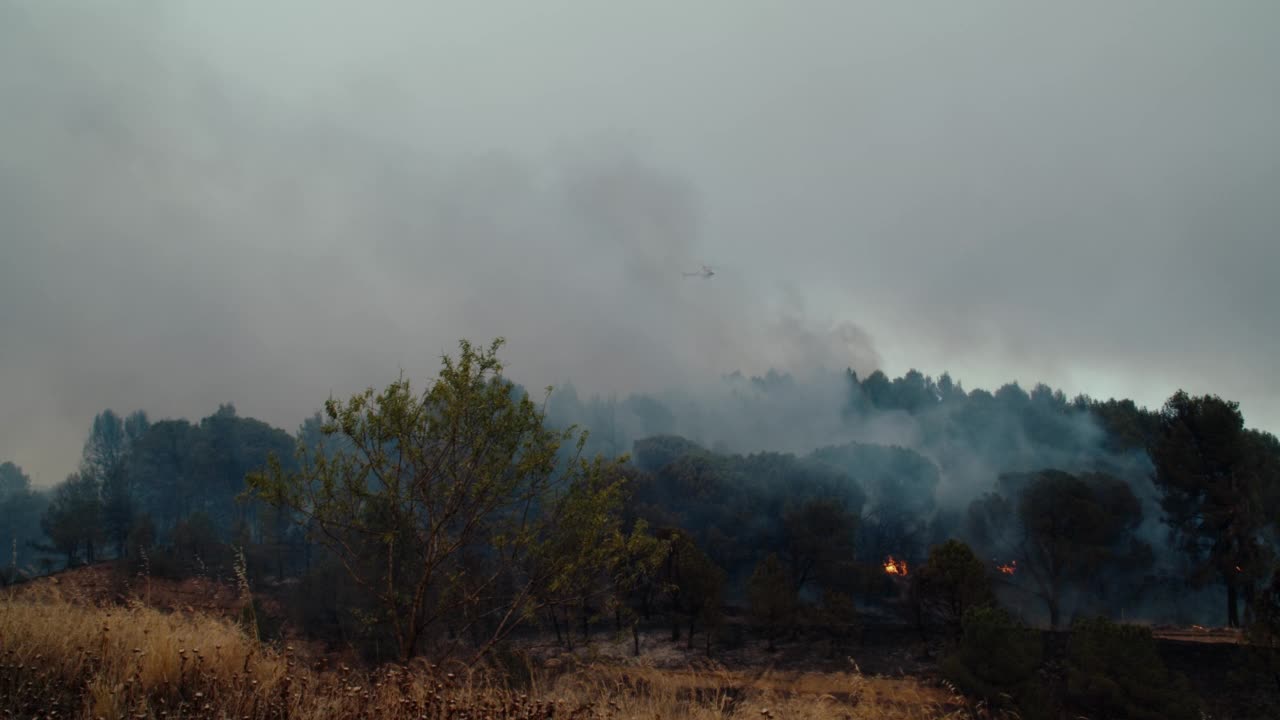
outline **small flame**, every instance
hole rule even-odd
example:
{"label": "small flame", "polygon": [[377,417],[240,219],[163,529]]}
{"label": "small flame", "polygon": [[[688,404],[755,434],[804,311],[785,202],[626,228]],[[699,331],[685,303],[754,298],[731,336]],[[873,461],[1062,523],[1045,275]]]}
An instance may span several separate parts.
{"label": "small flame", "polygon": [[905,576],[908,574],[908,566],[905,560],[896,560],[891,554],[884,563],[884,570],[887,574]]}
{"label": "small flame", "polygon": [[1011,575],[1015,574],[1017,570],[1017,561],[1013,560],[1008,563],[1001,565],[997,568],[1002,574]]}
{"label": "small flame", "polygon": [[1241,566],[1237,565],[1235,568],[1236,572],[1243,572]]}

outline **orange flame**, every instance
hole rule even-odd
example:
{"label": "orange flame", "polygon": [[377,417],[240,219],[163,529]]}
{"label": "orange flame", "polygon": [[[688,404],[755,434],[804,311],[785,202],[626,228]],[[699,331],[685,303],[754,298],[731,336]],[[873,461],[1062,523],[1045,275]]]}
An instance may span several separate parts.
{"label": "orange flame", "polygon": [[908,574],[908,564],[903,560],[896,560],[891,554],[884,563],[884,570],[887,574],[905,576]]}
{"label": "orange flame", "polygon": [[1008,575],[1012,575],[1016,573],[1017,567],[1017,561],[1015,560],[1008,563],[998,566],[998,570],[1002,573]]}

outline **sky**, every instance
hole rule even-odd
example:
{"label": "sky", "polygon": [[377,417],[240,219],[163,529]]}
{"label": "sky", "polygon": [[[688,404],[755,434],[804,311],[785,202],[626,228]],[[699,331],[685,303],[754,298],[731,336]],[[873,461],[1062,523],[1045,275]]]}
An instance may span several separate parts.
{"label": "sky", "polygon": [[[0,454],[48,486],[74,470],[93,415],[103,409],[199,419],[225,403],[291,431],[328,397],[386,384],[402,371],[422,385],[461,339],[505,338],[508,375],[532,388],[571,381],[582,392],[641,392],[712,381],[724,373],[832,369],[949,372],[970,388],[1035,383],[1157,407],[1177,388],[1239,400],[1249,426],[1280,431],[1280,388],[1271,372],[1280,353],[1280,236],[1280,5],[1273,2],[759,2],[731,0],[616,2],[207,2],[61,3],[9,0],[0,4]],[[712,279],[682,277],[705,262],[718,269]]]}

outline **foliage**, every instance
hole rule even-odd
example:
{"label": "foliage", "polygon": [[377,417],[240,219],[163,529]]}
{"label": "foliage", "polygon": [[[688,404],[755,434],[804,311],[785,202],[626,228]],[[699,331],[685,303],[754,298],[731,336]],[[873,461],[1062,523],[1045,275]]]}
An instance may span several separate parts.
{"label": "foliage", "polygon": [[970,608],[993,604],[994,598],[985,567],[969,546],[957,540],[950,540],[931,549],[927,561],[913,576],[913,582],[917,584],[917,592],[925,611],[942,622],[954,636],[959,636],[964,615]]}
{"label": "foliage", "polygon": [[1003,494],[988,494],[971,504],[969,515],[970,535],[988,552],[1018,560],[1018,574],[1013,577],[1044,601],[1053,628],[1061,623],[1063,599],[1070,590],[1087,588],[1106,593],[1099,583],[1104,571],[1117,570],[1132,572],[1150,563],[1150,549],[1133,535],[1142,520],[1141,505],[1126,482],[1102,473],[1075,475],[1051,469],[1036,473],[1004,475],[1000,480]]}
{"label": "foliage", "polygon": [[1092,717],[1122,717],[1137,720],[1195,720],[1200,717],[1199,701],[1191,691],[1185,678],[1168,672],[1157,650],[1149,628],[1114,623],[1104,618],[1093,618],[1073,624],[1068,650],[1068,680],[1066,701],[1073,709]]}
{"label": "foliage", "polygon": [[370,620],[390,627],[401,658],[410,658],[426,649],[446,656],[469,641],[475,654],[483,654],[529,616],[542,600],[536,591],[568,585],[594,562],[604,566],[606,558],[546,551],[565,542],[566,523],[590,521],[593,532],[605,532],[618,495],[608,475],[612,464],[599,459],[557,463],[562,444],[575,438],[574,430],[554,431],[545,426],[543,415],[526,394],[517,399],[497,357],[500,339],[483,351],[464,341],[458,359],[445,357],[437,380],[419,396],[402,377],[377,395],[371,388],[343,402],[331,398],[325,405],[325,435],[341,434],[349,447],[327,455],[299,447],[299,472],[290,472],[274,460],[266,473],[250,475],[249,484],[257,497],[292,509],[313,527],[315,538],[340,559],[352,580],[374,597],[379,614]]}
{"label": "foliage", "polygon": [[671,552],[670,542],[656,537],[650,532],[646,522],[642,519],[635,521],[629,533],[625,533],[619,528],[615,529],[612,536],[608,541],[607,554],[609,561],[607,569],[612,596],[610,603],[620,630],[624,619],[631,630],[633,642],[633,653],[639,656],[639,623],[641,616],[649,606],[656,591],[661,567]]}
{"label": "foliage", "polygon": [[769,554],[758,564],[748,583],[748,595],[749,609],[754,620],[763,627],[768,641],[768,648],[771,652],[776,649],[776,640],[779,634],[794,618],[798,603],[795,590],[788,573],[776,554]]}
{"label": "foliage", "polygon": [[[697,625],[700,621],[706,631],[706,646],[709,653],[713,631],[717,628],[721,620],[725,574],[707,555],[700,550],[689,535],[679,531],[662,533],[668,538],[668,551],[663,578],[671,596],[673,616],[677,613],[684,615],[688,621],[688,646],[693,648],[694,636]],[[678,629],[673,623],[673,639],[678,639]]]}
{"label": "foliage", "polygon": [[796,591],[801,591],[812,581],[816,580],[824,586],[830,586],[842,562],[854,555],[854,536],[858,523],[857,516],[847,511],[842,501],[824,498],[810,500],[796,508],[785,512],[783,518],[784,546]]}
{"label": "foliage", "polygon": [[1201,586],[1213,578],[1220,579],[1226,588],[1227,622],[1232,627],[1240,625],[1238,597],[1242,590],[1250,595],[1269,568],[1273,552],[1264,538],[1264,527],[1275,518],[1267,517],[1264,501],[1280,479],[1276,454],[1263,437],[1245,430],[1238,404],[1213,396],[1193,397],[1180,390],[1167,401],[1161,412],[1159,431],[1150,453],[1156,469],[1155,480],[1163,492],[1162,507],[1185,555],[1195,564],[1192,581]]}
{"label": "foliage", "polygon": [[861,621],[853,600],[846,594],[829,590],[824,591],[818,613],[818,620],[829,643],[828,656],[839,650],[844,649],[861,628]]}
{"label": "foliage", "polygon": [[1249,609],[1249,620],[1245,628],[1245,637],[1249,645],[1251,660],[1248,674],[1257,676],[1261,682],[1272,685],[1276,691],[1280,693],[1280,567],[1273,571],[1271,581],[1263,590]]}
{"label": "foliage", "polygon": [[41,518],[41,526],[46,536],[52,541],[54,550],[65,555],[67,565],[74,565],[82,555],[87,562],[94,562],[96,554],[96,546],[100,538],[101,526],[100,521],[102,508],[96,480],[90,475],[73,474],[53,489],[51,501]]}
{"label": "foliage", "polygon": [[1039,683],[1037,672],[1043,657],[1043,644],[1039,635],[1016,624],[1006,610],[990,606],[978,606],[966,611],[962,621],[962,636],[957,649],[943,661],[941,668],[944,674],[968,695],[981,698],[997,707],[1016,707],[1024,713],[1045,712],[1048,704],[1045,690]]}
{"label": "foliage", "polygon": [[33,574],[30,564],[34,558],[33,546],[43,535],[40,521],[48,503],[47,495],[32,490],[30,479],[21,468],[10,462],[0,463],[0,542],[5,558],[1,564],[5,567],[6,577]]}
{"label": "foliage", "polygon": [[859,559],[876,564],[889,554],[914,558],[923,553],[928,520],[935,509],[935,494],[940,481],[939,469],[931,460],[912,450],[903,447],[850,443],[845,445],[820,448],[809,455],[812,460],[827,464],[855,479],[866,492],[866,500],[869,510],[859,523],[857,542]]}
{"label": "foliage", "polygon": [[[854,531],[865,497],[860,487],[847,475],[831,466],[781,453],[759,453],[746,456],[716,454],[677,438],[658,438],[635,445],[640,467],[631,481],[632,495],[628,503],[629,513],[647,520],[652,527],[678,528],[690,534],[697,545],[724,571],[730,595],[738,598],[753,568],[770,552],[793,559],[796,574],[792,581],[808,585],[840,582],[838,560],[851,558]],[[665,463],[655,471],[645,471],[660,462]]]}
{"label": "foliage", "polygon": [[144,412],[138,411],[124,419],[109,409],[95,416],[82,455],[82,474],[95,478],[98,482],[102,505],[102,528],[105,538],[115,545],[118,557],[125,554],[128,535],[133,523],[135,510],[132,477],[127,468],[127,461],[132,444],[146,432],[149,422]]}
{"label": "foliage", "polygon": [[30,492],[31,488],[31,482],[29,476],[19,467],[11,462],[0,463],[0,499],[19,494]]}
{"label": "foliage", "polygon": [[211,518],[203,513],[197,512],[178,522],[171,532],[171,559],[173,563],[157,564],[157,574],[172,573],[172,577],[181,577],[192,574],[205,576],[227,573],[231,570],[232,550],[222,540]]}

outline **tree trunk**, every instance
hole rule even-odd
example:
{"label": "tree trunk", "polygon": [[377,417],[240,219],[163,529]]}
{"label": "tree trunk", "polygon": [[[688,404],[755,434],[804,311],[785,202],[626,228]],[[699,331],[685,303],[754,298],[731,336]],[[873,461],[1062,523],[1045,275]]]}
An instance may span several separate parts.
{"label": "tree trunk", "polygon": [[619,603],[615,609],[615,631],[620,632],[622,628],[622,621],[621,604]]}
{"label": "tree trunk", "polygon": [[555,611],[555,606],[551,605],[549,608],[549,612],[553,621],[553,625],[557,640],[557,644],[563,644],[563,639],[557,614]]}
{"label": "tree trunk", "polygon": [[679,611],[681,603],[681,590],[677,587],[674,591],[670,599],[671,627],[672,627],[671,640],[674,642],[680,640],[679,617]]}
{"label": "tree trunk", "polygon": [[1060,623],[1060,609],[1057,597],[1051,597],[1046,600],[1050,616],[1051,629],[1058,630]]}
{"label": "tree trunk", "polygon": [[418,643],[418,636],[420,629],[415,621],[410,620],[411,626],[407,629],[399,649],[400,659],[402,663],[406,663],[413,659],[416,654],[416,647]]}
{"label": "tree trunk", "polygon": [[1227,589],[1227,604],[1228,626],[1232,628],[1239,627],[1238,596],[1238,589],[1234,579],[1228,576],[1226,579]]}
{"label": "tree trunk", "polygon": [[633,622],[631,626],[633,638],[633,652],[634,656],[639,657],[640,653],[640,637],[638,631],[638,622]]}
{"label": "tree trunk", "polygon": [[570,609],[566,608],[565,613],[564,636],[566,648],[571,651],[574,649],[574,645],[572,637],[572,621]]}
{"label": "tree trunk", "polygon": [[695,622],[696,618],[696,614],[690,613],[688,628],[687,649],[691,650],[694,646]]}
{"label": "tree trunk", "polygon": [[584,643],[589,639],[589,609],[587,603],[584,598],[581,606],[582,618],[581,616],[582,628],[582,632]]}

